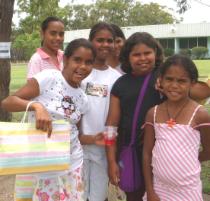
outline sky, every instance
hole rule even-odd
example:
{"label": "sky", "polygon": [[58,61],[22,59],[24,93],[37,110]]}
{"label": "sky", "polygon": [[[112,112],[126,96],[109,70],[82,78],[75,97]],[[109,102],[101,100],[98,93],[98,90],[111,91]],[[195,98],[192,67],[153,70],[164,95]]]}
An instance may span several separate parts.
{"label": "sky", "polygon": [[[170,9],[167,9],[167,11],[180,20],[182,17],[183,19],[184,20],[180,23],[192,23],[209,22],[210,24],[210,1],[208,0],[188,0],[190,7],[183,15],[178,14],[176,11],[178,9],[174,0],[136,0],[144,4],[144,3],[148,3],[147,4],[152,2],[157,3],[163,6],[166,6]],[[74,3],[77,4],[89,4],[95,2],[95,0],[74,0]],[[64,6],[68,3],[71,3],[71,0],[60,0],[60,6]],[[17,24],[19,20],[17,15],[16,14],[13,18],[14,23]]]}
{"label": "sky", "polygon": [[[173,0],[139,0],[139,2],[143,3],[147,3],[147,4],[151,2],[157,3],[161,5],[166,6],[175,10],[173,13],[171,10],[168,10],[171,14],[175,16],[179,19],[181,18],[179,17],[183,17],[183,22],[181,23],[193,23],[206,22],[210,22],[210,1],[208,0],[188,0],[188,1],[190,4],[191,8],[182,15],[179,15],[179,14],[175,12],[177,9],[176,2]],[[90,3],[94,2],[94,0],[74,0],[75,3]],[[69,0],[60,0],[61,4],[61,5],[65,5],[67,3],[71,1]]]}

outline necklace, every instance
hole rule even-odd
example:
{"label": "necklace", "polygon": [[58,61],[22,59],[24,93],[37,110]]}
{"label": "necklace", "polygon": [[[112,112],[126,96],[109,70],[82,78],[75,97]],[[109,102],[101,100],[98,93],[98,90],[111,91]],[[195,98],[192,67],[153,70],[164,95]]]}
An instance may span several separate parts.
{"label": "necklace", "polygon": [[171,128],[176,124],[176,120],[177,118],[181,113],[186,105],[188,104],[189,100],[187,100],[181,107],[178,111],[174,117],[175,118],[172,118],[169,112],[167,100],[166,102],[166,106],[167,114],[169,118],[170,119],[165,122],[169,125],[167,126]]}

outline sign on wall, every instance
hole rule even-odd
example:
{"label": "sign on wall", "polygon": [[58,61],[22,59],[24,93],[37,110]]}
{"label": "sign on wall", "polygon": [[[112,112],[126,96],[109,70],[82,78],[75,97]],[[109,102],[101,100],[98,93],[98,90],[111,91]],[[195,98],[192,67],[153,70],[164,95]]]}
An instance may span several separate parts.
{"label": "sign on wall", "polygon": [[11,42],[0,42],[0,59],[7,59],[11,58],[10,52]]}

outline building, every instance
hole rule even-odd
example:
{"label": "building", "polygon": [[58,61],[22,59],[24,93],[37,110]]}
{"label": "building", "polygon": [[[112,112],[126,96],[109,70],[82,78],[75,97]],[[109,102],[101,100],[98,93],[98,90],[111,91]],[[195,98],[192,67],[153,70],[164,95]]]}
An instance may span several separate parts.
{"label": "building", "polygon": [[[156,25],[136,26],[124,27],[122,28],[126,37],[128,37],[132,34],[136,32],[141,31],[147,32],[151,34],[157,39],[158,39],[164,48],[169,48],[174,49],[174,53],[178,53],[180,49],[191,49],[194,47],[202,46],[207,47],[209,52],[207,56],[210,56],[210,23],[195,23],[193,24],[166,24]],[[90,29],[84,29],[82,30],[78,30],[66,31],[65,34],[64,43],[64,47],[69,42],[74,39],[83,37],[84,38],[88,38],[89,33]]]}

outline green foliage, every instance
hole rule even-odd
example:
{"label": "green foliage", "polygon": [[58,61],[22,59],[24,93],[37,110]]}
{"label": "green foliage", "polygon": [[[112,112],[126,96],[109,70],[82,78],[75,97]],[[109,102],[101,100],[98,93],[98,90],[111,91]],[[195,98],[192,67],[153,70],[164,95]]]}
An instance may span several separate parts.
{"label": "green foliage", "polygon": [[146,4],[142,5],[142,4],[136,1],[132,0],[128,1],[124,0],[99,0],[95,3],[90,5],[67,5],[64,9],[68,14],[67,18],[69,22],[67,25],[67,29],[83,29],[92,27],[96,23],[100,21],[105,21],[109,23],[113,23],[123,27],[124,26],[134,26],[150,24],[150,25],[155,24],[162,24],[173,23],[175,20],[172,15],[166,12],[164,7],[159,5],[155,3]]}
{"label": "green foliage", "polygon": [[191,50],[189,49],[181,49],[180,48],[179,53],[183,55],[188,56],[190,57],[191,55]]}
{"label": "green foliage", "polygon": [[32,33],[27,33],[18,35],[14,42],[12,44],[12,48],[16,50],[18,50],[18,49],[23,51],[23,60],[27,61],[28,60],[30,59],[31,55],[35,52],[36,48],[40,46],[40,38],[39,33],[40,32],[36,31]]}
{"label": "green foliage", "polygon": [[174,54],[174,49],[170,48],[165,48],[164,50],[164,54],[166,57],[171,56]]}
{"label": "green foliage", "polygon": [[206,54],[208,53],[208,49],[205,47],[199,46],[201,47],[196,47],[192,48],[192,57],[196,59],[201,59],[205,58]]}

